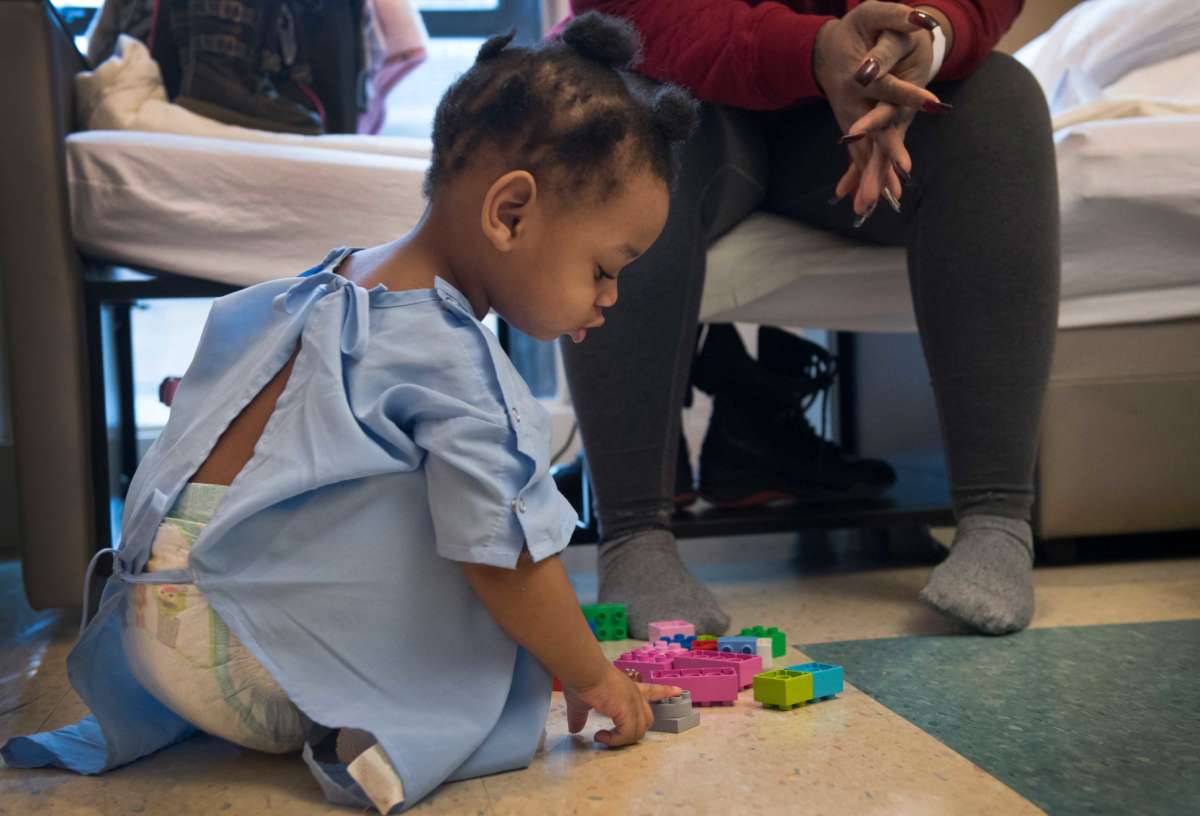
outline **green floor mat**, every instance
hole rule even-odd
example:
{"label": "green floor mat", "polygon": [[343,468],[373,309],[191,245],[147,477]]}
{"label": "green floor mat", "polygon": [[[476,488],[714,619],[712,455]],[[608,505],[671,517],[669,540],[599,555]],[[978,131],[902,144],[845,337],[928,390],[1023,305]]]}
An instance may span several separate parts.
{"label": "green floor mat", "polygon": [[1200,814],[1200,621],[1172,622],[1044,629],[1002,638],[960,636],[900,638],[800,646],[813,660],[844,665],[846,680],[957,751],[1050,813],[1162,813]]}

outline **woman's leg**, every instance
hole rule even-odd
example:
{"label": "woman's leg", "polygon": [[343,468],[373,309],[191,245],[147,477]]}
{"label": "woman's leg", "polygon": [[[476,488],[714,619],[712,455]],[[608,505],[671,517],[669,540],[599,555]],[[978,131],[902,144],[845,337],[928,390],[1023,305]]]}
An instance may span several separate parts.
{"label": "woman's leg", "polygon": [[705,104],[697,132],[683,150],[681,170],[664,233],[652,248],[620,274],[620,303],[608,314],[606,325],[581,344],[563,343],[563,358],[595,490],[602,542],[599,561],[600,601],[625,603],[633,636],[645,637],[648,621],[681,617],[693,622],[699,631],[723,633],[730,622],[708,591],[690,575],[679,556],[670,528],[680,413],[693,356],[707,245],[759,206],[765,189],[766,157],[759,115]]}
{"label": "woman's leg", "polygon": [[956,107],[948,117],[917,116],[906,140],[913,159],[913,184],[905,190],[899,215],[882,203],[862,229],[853,230],[848,201],[831,207],[824,203],[847,163],[844,151],[833,145],[838,133],[826,107],[783,114],[772,132],[772,184],[767,207],[865,240],[906,245],[914,306],[939,411],[959,531],[950,557],[935,572],[922,597],[944,611],[986,632],[1001,633],[1023,628],[1032,617],[1032,537],[1028,523],[1034,498],[1033,477],[1042,402],[1056,333],[1059,286],[1059,233],[1057,179],[1049,118],[1042,91],[1027,70],[1009,56],[994,53],[968,80],[934,85],[933,91]]}

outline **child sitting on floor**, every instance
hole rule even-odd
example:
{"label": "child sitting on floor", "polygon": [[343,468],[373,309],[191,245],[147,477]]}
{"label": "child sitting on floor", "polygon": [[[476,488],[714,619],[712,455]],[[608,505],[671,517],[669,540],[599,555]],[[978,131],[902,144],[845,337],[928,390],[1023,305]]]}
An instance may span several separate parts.
{"label": "child sitting on floor", "polygon": [[617,301],[617,272],[654,243],[666,222],[675,149],[693,127],[696,105],[678,88],[662,88],[649,97],[627,69],[638,53],[637,37],[627,25],[592,13],[574,20],[560,38],[527,49],[493,37],[441,102],[436,115],[425,214],[409,235],[367,250],[337,250],[301,277],[267,282],[217,300],[162,435],[145,457],[128,492],[122,541],[100,607],[68,660],[70,679],[93,715],[66,729],[8,741],[0,753],[11,767],[57,766],[95,774],[129,762],[202,730],[262,751],[299,750],[331,800],[388,810],[415,804],[443,782],[527,766],[543,732],[553,672],[567,688],[568,726],[577,733],[592,707],[615,723],[594,738],[611,747],[636,742],[653,721],[648,703],[680,689],[636,684],[607,662],[581,613],[557,554],[570,539],[576,517],[549,477],[549,419],[481,320],[493,308],[519,330],[546,341],[564,333],[580,343]]}

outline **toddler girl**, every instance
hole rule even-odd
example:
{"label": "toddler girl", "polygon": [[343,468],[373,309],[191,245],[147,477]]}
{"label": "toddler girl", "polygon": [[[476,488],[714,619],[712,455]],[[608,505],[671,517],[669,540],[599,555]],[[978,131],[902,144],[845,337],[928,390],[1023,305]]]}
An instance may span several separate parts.
{"label": "toddler girl", "polygon": [[441,102],[435,120],[426,212],[412,232],[384,246],[334,252],[303,276],[259,284],[216,301],[163,433],[142,461],[127,497],[123,536],[100,608],[68,660],[70,680],[93,714],[73,727],[9,741],[0,753],[12,767],[59,766],[85,773],[100,773],[167,746],[199,729],[260,750],[302,752],[330,800],[389,809],[412,806],[443,782],[527,766],[543,732],[553,672],[566,687],[569,728],[579,732],[591,707],[614,720],[595,740],[616,747],[640,740],[652,719],[648,703],[680,690],[636,684],[609,664],[591,634],[556,554],[568,543],[576,518],[549,478],[549,419],[481,320],[493,308],[515,327],[545,341],[566,333],[580,343],[617,301],[618,272],[655,242],[667,218],[674,149],[694,125],[695,104],[678,88],[647,93],[625,70],[637,56],[637,35],[611,18],[585,14],[552,41],[527,49],[493,37]]}

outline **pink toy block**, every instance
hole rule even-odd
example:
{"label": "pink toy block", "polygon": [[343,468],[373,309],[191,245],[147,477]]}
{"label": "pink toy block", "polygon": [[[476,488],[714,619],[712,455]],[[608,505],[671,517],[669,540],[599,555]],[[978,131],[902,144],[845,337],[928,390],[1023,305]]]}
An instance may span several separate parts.
{"label": "pink toy block", "polygon": [[739,690],[739,679],[737,670],[731,666],[719,668],[691,668],[653,671],[649,676],[649,682],[657,684],[678,686],[690,692],[693,705],[730,705],[736,700]]}
{"label": "pink toy block", "polygon": [[756,655],[749,655],[737,653],[692,650],[686,653],[675,656],[673,669],[692,668],[716,668],[728,666],[737,668],[740,688],[751,688],[755,675],[763,672],[762,659]]}
{"label": "pink toy block", "polygon": [[648,624],[649,634],[649,639],[652,643],[657,641],[661,637],[670,637],[676,634],[682,634],[686,636],[695,636],[695,628],[693,624],[683,620],[669,620],[652,622]]}
{"label": "pink toy block", "polygon": [[674,657],[643,652],[639,650],[622,653],[612,664],[623,671],[630,668],[637,670],[641,676],[644,682],[648,682],[649,675],[655,671],[672,669]]}

